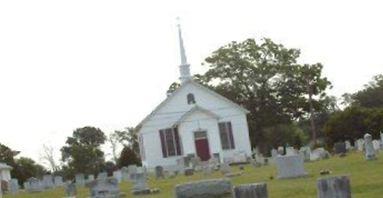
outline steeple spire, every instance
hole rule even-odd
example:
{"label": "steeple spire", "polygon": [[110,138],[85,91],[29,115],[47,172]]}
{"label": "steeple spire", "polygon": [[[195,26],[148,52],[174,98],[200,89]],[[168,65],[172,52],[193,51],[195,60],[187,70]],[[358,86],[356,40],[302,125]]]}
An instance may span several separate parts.
{"label": "steeple spire", "polygon": [[177,18],[178,22],[177,27],[178,25],[178,32],[180,49],[180,53],[181,63],[179,67],[180,71],[180,78],[181,84],[183,84],[188,81],[191,80],[190,69],[190,64],[188,64],[185,50],[182,37],[181,24],[180,26],[179,18]]}

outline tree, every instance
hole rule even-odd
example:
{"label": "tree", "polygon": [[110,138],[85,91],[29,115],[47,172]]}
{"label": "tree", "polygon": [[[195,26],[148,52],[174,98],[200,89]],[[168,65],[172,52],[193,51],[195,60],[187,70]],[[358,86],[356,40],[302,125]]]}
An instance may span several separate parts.
{"label": "tree", "polygon": [[121,152],[120,157],[117,164],[119,168],[126,166],[133,165],[141,165],[141,161],[138,155],[137,154],[131,147],[127,146],[126,147],[125,146]]}
{"label": "tree", "polygon": [[54,172],[58,171],[59,170],[59,166],[56,163],[54,156],[54,150],[52,146],[50,146],[43,144],[43,153],[41,155],[41,159],[49,166],[51,171]]}
{"label": "tree", "polygon": [[88,127],[79,128],[74,131],[72,137],[68,137],[66,141],[66,146],[61,148],[62,157],[62,161],[67,162],[67,169],[72,171],[76,173],[93,174],[97,173],[101,170],[104,163],[104,154],[100,147],[106,140],[104,133],[99,129],[94,127],[86,126]]}
{"label": "tree", "polygon": [[15,160],[16,164],[13,170],[16,170],[12,173],[13,177],[17,178],[20,184],[21,184],[27,180],[29,178],[33,177],[37,178],[41,177],[40,178],[47,172],[44,167],[36,163],[33,159],[24,157],[20,157],[20,158]]}
{"label": "tree", "polygon": [[[218,93],[243,106],[250,111],[248,119],[252,144],[261,147],[266,148],[269,143],[265,141],[264,129],[274,126],[278,124],[287,125],[291,124],[296,120],[308,117],[321,110],[327,96],[325,90],[330,87],[330,82],[322,76],[322,65],[318,63],[313,65],[302,65],[296,64],[300,54],[300,50],[287,48],[280,44],[275,43],[269,39],[264,39],[259,43],[252,39],[248,39],[242,42],[233,42],[220,48],[212,53],[212,55],[206,58],[203,65],[207,65],[208,70],[205,74],[193,76],[195,80],[204,85],[209,87]],[[177,85],[173,84],[169,90],[170,92],[176,89]],[[315,125],[312,125],[314,139],[316,139]]]}
{"label": "tree", "polygon": [[374,77],[373,78],[373,82],[372,80],[369,84],[365,85],[365,88],[353,94],[346,94],[344,95],[345,101],[352,105],[357,105],[362,107],[371,108],[383,108],[383,75],[378,75]]}
{"label": "tree", "polygon": [[334,113],[326,123],[324,129],[325,135],[326,133],[327,144],[331,146],[337,141],[354,140],[359,138],[363,138],[363,135],[368,132],[375,138],[379,138],[379,133],[383,127],[383,108],[367,108],[356,106],[350,106],[344,110]]}

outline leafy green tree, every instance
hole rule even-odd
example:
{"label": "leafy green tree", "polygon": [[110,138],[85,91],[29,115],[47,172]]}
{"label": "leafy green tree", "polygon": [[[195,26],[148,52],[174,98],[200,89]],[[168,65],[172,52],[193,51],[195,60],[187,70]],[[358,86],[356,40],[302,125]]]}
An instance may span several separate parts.
{"label": "leafy green tree", "polygon": [[133,147],[125,146],[121,152],[120,157],[117,165],[119,168],[126,166],[133,165],[141,165],[141,159],[140,159],[138,154],[131,148]]}
{"label": "leafy green tree", "polygon": [[[325,90],[331,88],[330,83],[327,79],[322,76],[322,70],[323,66],[321,64],[305,65],[300,65],[296,62],[301,52],[297,49],[289,49],[280,44],[275,43],[269,39],[264,39],[259,43],[252,39],[248,39],[242,42],[233,42],[226,45],[213,52],[212,55],[206,58],[204,64],[209,68],[205,74],[193,76],[195,80],[209,87],[222,95],[243,106],[251,112],[248,118],[251,139],[253,145],[266,148],[269,143],[265,141],[264,129],[278,125],[288,125],[297,120],[312,116],[326,106],[324,102],[328,99]],[[315,123],[311,127],[313,139],[316,139]],[[177,88],[177,84],[172,84],[169,90],[171,92]],[[315,122],[312,118],[310,122]]]}
{"label": "leafy green tree", "polygon": [[379,138],[379,133],[383,128],[383,108],[367,108],[356,106],[351,106],[342,111],[337,112],[333,114],[325,125],[324,130],[326,137],[328,145],[333,145],[336,141],[354,140],[359,138],[363,138],[364,133],[369,133],[373,135],[374,138]]}
{"label": "leafy green tree", "polygon": [[72,173],[76,173],[93,174],[99,172],[104,164],[104,153],[99,147],[106,142],[106,137],[103,132],[99,129],[94,127],[86,126],[88,127],[79,128],[74,131],[72,137],[68,137],[66,141],[66,146],[61,148],[62,157],[62,161],[67,162],[67,169],[72,171]]}
{"label": "leafy green tree", "polygon": [[269,144],[269,150],[272,148],[276,148],[279,146],[289,144],[287,145],[293,146],[297,148],[299,148],[305,144],[306,144],[308,140],[308,136],[295,124],[279,124],[277,125],[268,127],[263,129],[263,134],[264,132],[265,139]]}
{"label": "leafy green tree", "polygon": [[12,173],[13,177],[17,178],[20,184],[21,184],[27,180],[29,178],[33,177],[40,178],[46,173],[47,173],[46,169],[41,165],[37,164],[33,159],[24,157],[20,157],[20,158],[15,160],[16,164],[13,170],[16,170]]}
{"label": "leafy green tree", "polygon": [[373,78],[373,80],[369,84],[365,85],[365,88],[353,94],[345,94],[344,97],[346,101],[346,103],[353,105],[357,105],[362,107],[371,108],[383,108],[383,75],[378,75]]}

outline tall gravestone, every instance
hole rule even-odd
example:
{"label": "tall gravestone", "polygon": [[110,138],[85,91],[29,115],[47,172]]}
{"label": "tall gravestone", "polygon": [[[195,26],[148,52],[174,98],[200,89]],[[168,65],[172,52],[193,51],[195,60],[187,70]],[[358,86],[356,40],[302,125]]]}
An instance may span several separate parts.
{"label": "tall gravestone", "polygon": [[64,184],[62,176],[55,176],[54,179],[54,186],[59,187],[59,186],[63,186]]}
{"label": "tall gravestone", "polygon": [[328,178],[318,179],[317,185],[318,191],[318,198],[351,198],[351,194],[350,183],[349,178],[346,176],[337,176],[339,177],[334,177]]}
{"label": "tall gravestone", "polygon": [[75,175],[75,179],[76,185],[80,186],[84,186],[85,184],[85,177],[83,173],[79,173]]}
{"label": "tall gravestone", "polygon": [[362,139],[358,139],[355,144],[357,148],[358,151],[363,151],[364,149],[364,140]]}
{"label": "tall gravestone", "polygon": [[136,174],[137,172],[137,166],[135,165],[130,165],[127,167],[129,176],[129,180],[132,180],[132,175]]}
{"label": "tall gravestone", "polygon": [[268,198],[268,194],[267,187],[266,183],[256,183],[252,184],[247,184],[241,185],[234,187],[233,193],[234,198]]}
{"label": "tall gravestone", "polygon": [[376,155],[375,150],[373,146],[372,140],[372,136],[369,134],[367,132],[364,136],[365,155],[366,160],[374,160],[376,159]]}
{"label": "tall gravestone", "polygon": [[117,179],[117,180],[119,184],[122,180],[122,171],[121,170],[117,170],[113,172],[113,177]]}
{"label": "tall gravestone", "polygon": [[373,144],[373,148],[376,150],[374,151],[379,151],[380,149],[380,141],[378,140],[373,140],[372,142]]}
{"label": "tall gravestone", "polygon": [[54,186],[53,179],[52,175],[44,175],[43,178],[42,182],[44,187],[45,188],[47,189],[55,187]]}
{"label": "tall gravestone", "polygon": [[303,158],[305,162],[310,161],[310,157],[311,151],[310,147],[306,146],[302,147],[301,147],[299,151],[299,153]]}
{"label": "tall gravestone", "polygon": [[175,197],[178,198],[228,198],[232,198],[232,185],[229,179],[215,179],[213,180],[205,180],[199,181],[183,184],[176,185],[175,190]]}
{"label": "tall gravestone", "polygon": [[10,193],[13,195],[17,194],[19,190],[19,187],[18,180],[13,178],[13,180],[12,178],[10,182],[9,189]]}
{"label": "tall gravestone", "polygon": [[159,178],[163,179],[165,178],[164,173],[164,168],[161,166],[156,166],[155,169],[155,175],[156,179],[161,179]]}
{"label": "tall gravestone", "polygon": [[338,142],[334,144],[334,150],[335,154],[343,154],[347,152],[346,146],[345,142]]}
{"label": "tall gravestone", "polygon": [[142,192],[146,191],[150,191],[147,185],[146,180],[147,179],[145,174],[143,173],[136,173],[132,175],[133,187],[133,194],[142,194]]}
{"label": "tall gravestone", "polygon": [[284,179],[302,177],[307,176],[307,173],[304,168],[304,162],[303,158],[299,155],[291,155],[289,156],[278,156],[276,159],[277,170],[279,179]]}

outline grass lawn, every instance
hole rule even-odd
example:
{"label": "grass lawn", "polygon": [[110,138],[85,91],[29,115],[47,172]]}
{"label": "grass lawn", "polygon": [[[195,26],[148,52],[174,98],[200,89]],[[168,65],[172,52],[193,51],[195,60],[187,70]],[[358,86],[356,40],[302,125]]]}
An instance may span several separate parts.
{"label": "grass lawn", "polygon": [[[277,197],[290,197],[299,198],[316,197],[316,182],[317,178],[321,177],[319,173],[321,169],[328,169],[332,171],[332,176],[339,175],[349,175],[351,180],[352,195],[356,198],[375,198],[383,196],[383,153],[379,154],[377,161],[365,161],[363,154],[358,152],[348,154],[345,158],[334,157],[330,159],[316,162],[305,163],[306,170],[309,174],[309,177],[303,178],[286,180],[270,179],[271,175],[276,179],[276,167],[271,165],[258,168],[254,168],[250,165],[245,166],[245,170],[243,176],[232,178],[232,183],[235,185],[247,183],[266,182],[270,198]],[[208,178],[199,173],[189,177],[179,176],[171,179],[161,180],[155,180],[152,176],[149,181],[149,186],[153,188],[156,187],[162,189],[159,194],[147,196],[139,196],[145,198],[169,198],[173,197],[173,189],[176,184],[197,180],[222,177],[219,172],[216,172]],[[64,190],[61,188],[38,193],[20,193],[15,196],[7,195],[4,197],[35,198],[55,198],[64,197]],[[122,192],[126,193],[128,197],[132,197],[130,191],[132,186],[131,183],[122,182],[120,186]],[[88,189],[82,188],[78,190],[78,197],[85,197],[89,196]],[[237,171],[238,167],[233,167],[233,171]]]}

